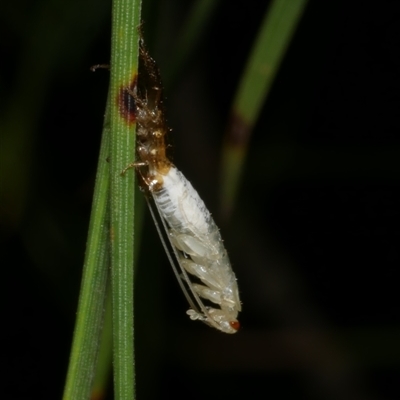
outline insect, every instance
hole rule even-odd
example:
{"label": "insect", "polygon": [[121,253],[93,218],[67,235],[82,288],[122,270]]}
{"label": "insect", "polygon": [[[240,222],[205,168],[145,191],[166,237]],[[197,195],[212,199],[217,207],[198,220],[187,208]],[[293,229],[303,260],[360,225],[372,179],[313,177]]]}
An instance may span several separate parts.
{"label": "insect", "polygon": [[[149,197],[149,207],[170,262],[180,285],[191,307],[187,312],[192,320],[199,320],[226,333],[236,333],[240,325],[237,319],[241,306],[236,278],[234,274],[218,228],[206,206],[190,183],[167,157],[165,137],[169,130],[166,123],[162,97],[162,89],[159,71],[155,62],[147,52],[141,38],[139,64],[139,75],[136,93],[131,93],[135,101],[137,128],[136,160],[133,165],[137,172],[141,187]],[[157,219],[155,208],[161,220],[161,225],[157,223]],[[172,249],[173,257],[168,248]],[[209,305],[204,304],[205,300]]]}

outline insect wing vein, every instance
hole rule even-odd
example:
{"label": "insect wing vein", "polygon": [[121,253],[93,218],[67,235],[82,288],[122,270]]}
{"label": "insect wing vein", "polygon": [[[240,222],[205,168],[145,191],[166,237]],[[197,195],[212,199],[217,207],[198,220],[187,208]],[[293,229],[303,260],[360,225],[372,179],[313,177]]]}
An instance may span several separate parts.
{"label": "insect wing vein", "polygon": [[[156,227],[159,236],[172,268],[180,286],[190,306],[196,313],[204,316],[204,318],[200,318],[203,322],[218,329],[218,324],[215,323],[209,314],[206,307],[195,290],[188,274],[182,265],[180,259],[180,252],[171,241],[167,224],[156,202],[152,203],[149,199],[146,198],[150,212]],[[155,205],[159,218],[161,221],[165,234],[163,232],[154,211],[153,203]],[[183,282],[180,272],[181,272],[186,283],[190,291],[190,295]],[[175,261],[171,254],[170,248],[172,248],[175,257]],[[166,244],[165,236],[167,236],[170,247]],[[193,298],[197,304],[196,306],[193,300]],[[176,264],[176,262],[179,266],[179,270]]]}

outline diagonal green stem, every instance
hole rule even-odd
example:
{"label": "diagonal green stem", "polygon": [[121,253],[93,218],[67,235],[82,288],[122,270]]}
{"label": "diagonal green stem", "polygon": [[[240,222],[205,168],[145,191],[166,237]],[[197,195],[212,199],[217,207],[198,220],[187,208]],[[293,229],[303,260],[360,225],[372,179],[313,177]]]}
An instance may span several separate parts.
{"label": "diagonal green stem", "polygon": [[249,141],[253,127],[258,118],[263,105],[269,93],[287,49],[294,35],[299,22],[307,4],[308,0],[274,0],[267,11],[258,34],[237,91],[231,112],[229,125],[226,132],[222,166],[221,207],[223,215],[227,218],[231,213],[241,178]]}
{"label": "diagonal green stem", "polygon": [[99,159],[89,230],[85,260],[75,328],[63,400],[78,400],[89,399],[95,369],[101,332],[109,263],[108,249],[109,237],[108,227],[109,223],[108,212],[109,186],[109,166],[106,160],[109,154],[109,107],[107,107]]}

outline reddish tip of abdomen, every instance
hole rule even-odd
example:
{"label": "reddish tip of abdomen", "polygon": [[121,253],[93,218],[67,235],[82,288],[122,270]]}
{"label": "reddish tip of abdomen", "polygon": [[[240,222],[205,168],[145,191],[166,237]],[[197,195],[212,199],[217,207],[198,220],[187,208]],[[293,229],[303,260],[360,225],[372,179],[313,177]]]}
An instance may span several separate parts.
{"label": "reddish tip of abdomen", "polygon": [[237,331],[240,329],[240,325],[239,321],[235,320],[234,321],[230,321],[229,323],[232,328]]}

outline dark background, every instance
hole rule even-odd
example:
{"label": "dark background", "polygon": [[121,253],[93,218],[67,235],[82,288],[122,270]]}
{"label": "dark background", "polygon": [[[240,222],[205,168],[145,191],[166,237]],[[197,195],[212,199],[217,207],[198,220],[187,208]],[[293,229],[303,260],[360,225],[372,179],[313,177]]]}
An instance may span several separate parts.
{"label": "dark background", "polygon": [[[200,193],[219,224],[237,276],[243,304],[241,332],[231,337],[189,320],[185,314],[187,306],[174,279],[150,218],[146,215],[137,275],[135,309],[138,399],[179,398],[206,399],[395,399],[398,395],[400,356],[399,295],[400,116],[400,3],[396,1],[310,1],[251,138],[236,207],[230,221],[221,221],[218,205],[218,176],[222,139],[235,91],[268,3],[258,1],[234,2],[221,0],[197,48],[176,81],[165,92],[174,161]],[[0,391],[8,398],[61,398],[74,323],[109,75],[107,71],[89,72],[90,65],[109,62],[110,10],[109,2],[24,1],[2,4],[0,38],[1,141],[3,164],[1,188],[2,315],[4,383]],[[168,72],[177,37],[193,2],[176,1],[145,3],[145,37],[162,73]]]}

